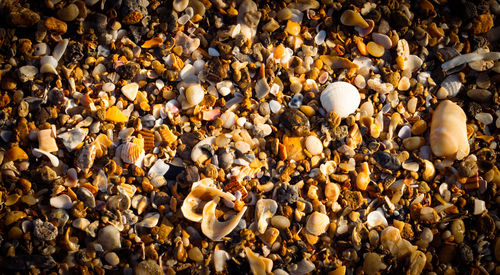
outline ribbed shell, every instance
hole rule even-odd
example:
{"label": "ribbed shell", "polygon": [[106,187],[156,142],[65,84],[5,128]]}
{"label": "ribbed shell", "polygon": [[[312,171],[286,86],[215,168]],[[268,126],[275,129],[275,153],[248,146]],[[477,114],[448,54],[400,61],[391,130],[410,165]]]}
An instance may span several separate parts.
{"label": "ribbed shell", "polygon": [[121,153],[120,155],[122,160],[127,163],[131,164],[135,163],[138,159],[140,155],[140,149],[138,145],[134,143],[130,142],[128,142],[124,144],[123,143]]}

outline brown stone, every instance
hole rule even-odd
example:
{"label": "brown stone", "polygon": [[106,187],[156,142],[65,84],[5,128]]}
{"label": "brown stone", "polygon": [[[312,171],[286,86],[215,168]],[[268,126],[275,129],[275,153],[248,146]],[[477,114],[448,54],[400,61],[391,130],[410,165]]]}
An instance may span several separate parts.
{"label": "brown stone", "polygon": [[482,14],[473,20],[473,26],[472,28],[473,34],[483,34],[489,31],[493,26],[493,19],[491,14]]}
{"label": "brown stone", "polygon": [[134,11],[132,12],[126,16],[124,18],[122,22],[125,24],[131,25],[139,23],[143,16],[140,12],[136,11]]}
{"label": "brown stone", "polygon": [[53,31],[60,33],[66,33],[67,31],[67,25],[65,22],[58,19],[54,17],[50,17],[48,18],[47,18],[44,24],[45,26],[48,30]]}

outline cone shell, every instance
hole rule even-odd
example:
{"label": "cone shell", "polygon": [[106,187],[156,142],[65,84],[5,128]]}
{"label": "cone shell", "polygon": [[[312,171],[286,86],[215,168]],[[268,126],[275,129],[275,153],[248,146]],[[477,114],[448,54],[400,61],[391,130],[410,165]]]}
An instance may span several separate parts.
{"label": "cone shell", "polygon": [[124,123],[128,122],[128,117],[123,114],[116,106],[111,106],[106,112],[106,120],[117,123]]}
{"label": "cone shell", "polygon": [[141,150],[137,144],[132,142],[128,142],[123,145],[122,146],[121,153],[120,155],[122,160],[127,163],[132,164],[136,162],[139,158]]}
{"label": "cone shell", "polygon": [[461,159],[469,154],[469,145],[467,137],[466,121],[467,119],[465,114],[461,107],[454,103],[448,100],[444,100],[437,107],[433,114],[430,133],[430,141],[432,152],[439,157],[451,157]]}

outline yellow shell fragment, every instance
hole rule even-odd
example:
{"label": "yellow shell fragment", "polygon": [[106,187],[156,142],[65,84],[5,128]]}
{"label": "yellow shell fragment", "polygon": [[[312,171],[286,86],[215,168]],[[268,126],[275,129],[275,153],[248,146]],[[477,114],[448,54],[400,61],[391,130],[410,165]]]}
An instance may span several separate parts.
{"label": "yellow shell fragment", "polygon": [[466,121],[467,119],[465,114],[461,107],[449,100],[444,100],[438,105],[433,114],[430,133],[430,141],[432,152],[439,157],[451,157],[460,160],[469,154],[469,145],[467,137]]}
{"label": "yellow shell fragment", "polygon": [[117,123],[124,123],[128,122],[128,117],[123,114],[116,106],[111,106],[106,112],[106,120]]}

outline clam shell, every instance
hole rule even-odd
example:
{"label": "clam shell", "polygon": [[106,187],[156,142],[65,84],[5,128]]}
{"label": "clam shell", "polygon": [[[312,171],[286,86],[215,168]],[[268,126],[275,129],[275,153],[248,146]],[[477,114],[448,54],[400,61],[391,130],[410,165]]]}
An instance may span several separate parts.
{"label": "clam shell", "polygon": [[463,86],[463,85],[460,81],[458,74],[454,74],[445,78],[441,84],[441,86],[437,93],[437,98],[442,99],[449,97],[453,97],[457,95]]}
{"label": "clam shell", "polygon": [[126,142],[128,143],[123,144],[121,148],[120,158],[126,163],[133,164],[139,159],[140,155],[140,149],[138,145],[134,143],[130,142]]}
{"label": "clam shell", "polygon": [[329,217],[325,214],[321,213],[317,211],[314,211],[307,219],[306,226],[306,230],[311,234],[317,236],[321,235],[321,234],[325,233],[330,223],[330,221]]}
{"label": "clam shell", "polygon": [[335,111],[341,118],[345,118],[350,114],[355,112],[358,107],[359,107],[361,98],[358,89],[350,83],[340,81],[329,84],[321,94],[320,99],[321,103],[323,107],[328,112]]}
{"label": "clam shell", "polygon": [[59,134],[58,138],[62,139],[64,146],[66,147],[68,151],[72,151],[76,149],[79,145],[81,145],[87,135],[88,131],[88,130],[80,128],[76,128],[67,132]]}

